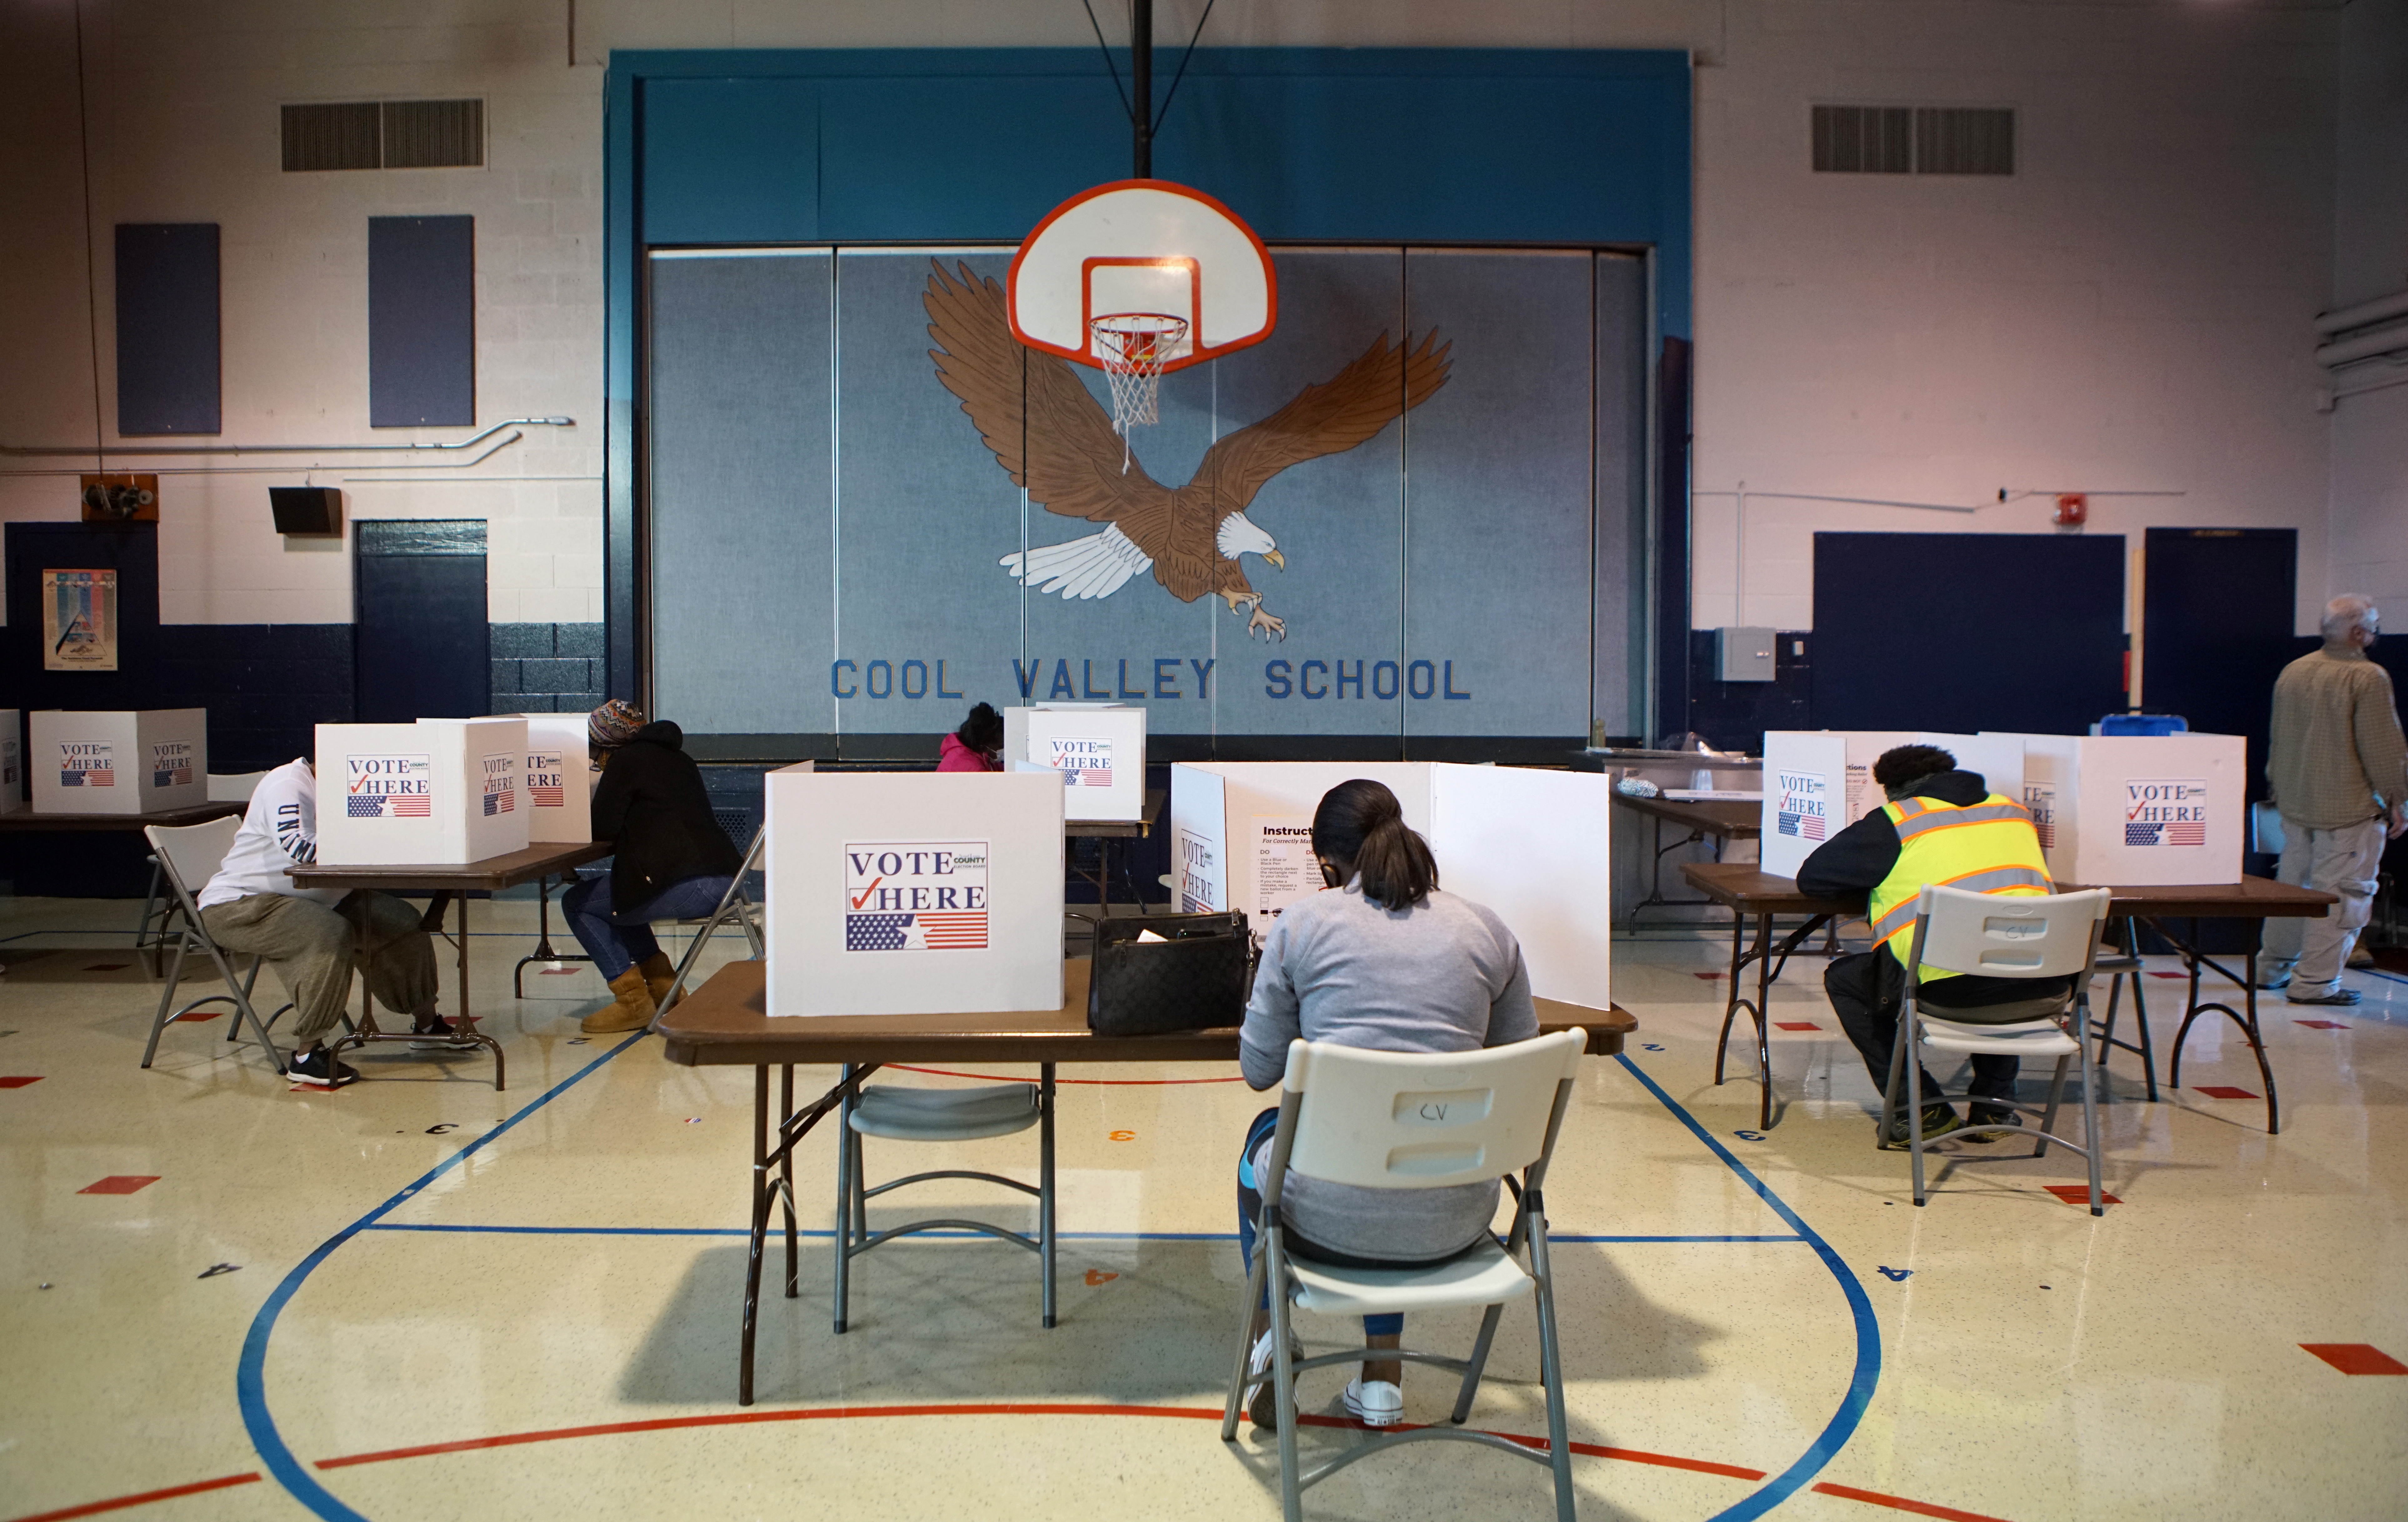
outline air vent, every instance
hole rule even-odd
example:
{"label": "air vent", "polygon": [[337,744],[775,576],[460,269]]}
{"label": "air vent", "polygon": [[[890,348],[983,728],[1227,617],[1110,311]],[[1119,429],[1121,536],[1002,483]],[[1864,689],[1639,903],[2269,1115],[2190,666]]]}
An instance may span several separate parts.
{"label": "air vent", "polygon": [[380,166],[380,108],[375,102],[291,105],[282,106],[282,168],[288,172],[331,170],[373,169]]}
{"label": "air vent", "polygon": [[382,104],[383,166],[389,168],[456,167],[482,165],[482,100],[476,99],[456,100],[391,101]]}
{"label": "air vent", "polygon": [[480,166],[484,163],[481,99],[291,104],[281,108],[283,169],[287,172]]}
{"label": "air vent", "polygon": [[1813,108],[1813,168],[1819,173],[2009,175],[2014,174],[2015,114],[2012,108],[1818,105]]}

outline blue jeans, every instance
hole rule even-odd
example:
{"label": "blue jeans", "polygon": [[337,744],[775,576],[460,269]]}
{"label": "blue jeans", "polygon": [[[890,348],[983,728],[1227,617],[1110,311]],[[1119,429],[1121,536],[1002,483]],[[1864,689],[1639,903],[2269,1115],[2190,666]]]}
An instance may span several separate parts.
{"label": "blue jeans", "polygon": [[693,877],[676,882],[647,902],[621,911],[614,906],[608,873],[580,883],[562,897],[562,910],[571,930],[606,979],[616,979],[636,964],[659,953],[660,947],[649,926],[656,919],[705,918],[715,911],[733,880],[727,875]]}
{"label": "blue jeans", "polygon": [[[1276,1106],[1261,1112],[1249,1126],[1239,1164],[1238,1209],[1241,1252],[1247,1270],[1251,1273],[1262,1205],[1251,1159],[1275,1130],[1280,1110]],[[1330,1259],[1338,1266],[1368,1266],[1366,1261],[1319,1248],[1301,1238],[1291,1226],[1287,1230],[1288,1245],[1293,1255],[1310,1259]],[[1383,1314],[1363,1316],[1366,1337],[1400,1335],[1403,1322],[1402,1314]],[[1268,1277],[1262,1304],[1268,1306]]]}

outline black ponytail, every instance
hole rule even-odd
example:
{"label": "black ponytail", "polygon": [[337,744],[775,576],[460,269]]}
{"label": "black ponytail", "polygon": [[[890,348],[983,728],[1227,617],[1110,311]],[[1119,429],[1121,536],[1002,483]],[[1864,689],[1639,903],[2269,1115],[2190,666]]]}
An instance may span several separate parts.
{"label": "black ponytail", "polygon": [[1345,782],[1325,795],[1316,811],[1311,833],[1314,854],[1333,865],[1343,879],[1359,874],[1366,897],[1393,912],[1420,904],[1439,883],[1436,861],[1425,839],[1405,825],[1399,802],[1388,788],[1374,781],[1359,779]]}

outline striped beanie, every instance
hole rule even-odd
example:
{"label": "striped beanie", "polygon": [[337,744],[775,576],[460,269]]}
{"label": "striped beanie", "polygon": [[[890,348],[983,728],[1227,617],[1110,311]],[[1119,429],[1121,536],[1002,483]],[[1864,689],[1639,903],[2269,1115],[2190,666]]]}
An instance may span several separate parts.
{"label": "striped beanie", "polygon": [[613,698],[593,710],[588,718],[589,738],[595,746],[606,750],[614,749],[625,743],[648,722],[642,711],[626,700]]}

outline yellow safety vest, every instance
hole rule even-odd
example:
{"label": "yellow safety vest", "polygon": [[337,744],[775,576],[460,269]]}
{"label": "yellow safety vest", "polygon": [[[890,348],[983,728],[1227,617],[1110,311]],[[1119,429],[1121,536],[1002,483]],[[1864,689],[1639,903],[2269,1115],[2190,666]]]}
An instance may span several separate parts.
{"label": "yellow safety vest", "polygon": [[[1911,952],[1920,888],[1931,883],[1994,896],[2047,895],[2054,890],[2032,817],[2024,806],[1993,793],[1977,804],[1960,807],[1921,797],[1886,804],[1883,811],[1895,824],[1901,848],[1896,864],[1870,897],[1869,915],[1876,943],[1887,945],[1904,967]],[[1930,969],[1922,975],[1925,983],[1959,974]]]}

